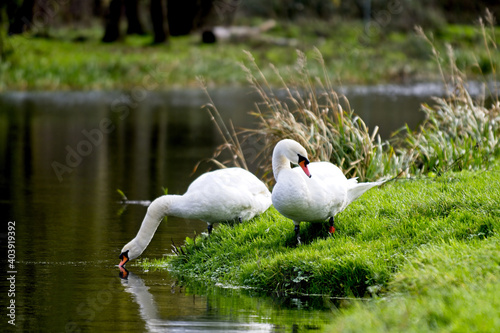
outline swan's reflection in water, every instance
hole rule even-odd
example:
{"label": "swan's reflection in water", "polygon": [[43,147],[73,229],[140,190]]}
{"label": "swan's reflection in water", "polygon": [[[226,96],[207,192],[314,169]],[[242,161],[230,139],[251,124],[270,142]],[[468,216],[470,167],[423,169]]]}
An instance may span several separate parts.
{"label": "swan's reflection in water", "polygon": [[[124,268],[120,267],[121,284],[125,287],[125,291],[131,294],[134,301],[138,304],[140,315],[145,323],[148,332],[246,332],[274,332],[276,327],[266,323],[252,322],[249,317],[247,322],[241,321],[236,321],[233,316],[218,315],[217,310],[211,309],[207,298],[200,296],[192,296],[184,295],[191,301],[168,305],[172,307],[184,307],[180,312],[184,314],[181,319],[172,318],[164,319],[152,293],[142,278]],[[200,313],[200,306],[204,308],[204,313]],[[175,299],[179,299],[177,295]]]}

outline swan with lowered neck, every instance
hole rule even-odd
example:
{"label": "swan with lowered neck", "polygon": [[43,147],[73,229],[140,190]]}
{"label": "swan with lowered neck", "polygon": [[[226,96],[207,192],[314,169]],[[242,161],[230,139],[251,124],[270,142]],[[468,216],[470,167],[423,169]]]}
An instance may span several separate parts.
{"label": "swan with lowered neck", "polygon": [[[275,208],[284,216],[294,221],[297,240],[300,244],[300,222],[322,222],[329,220],[330,225],[329,232],[334,233],[334,216],[342,211],[352,202],[368,190],[373,187],[383,184],[385,181],[361,183],[357,182],[356,178],[347,179],[338,167],[328,162],[317,162],[309,163],[307,152],[304,147],[294,140],[286,139],[281,141],[275,146],[272,158],[273,172],[276,182],[272,192],[272,202]],[[289,163],[298,164],[301,168],[291,168]]]}
{"label": "swan with lowered neck", "polygon": [[207,222],[209,235],[211,231],[213,222],[246,221],[267,210],[271,203],[271,194],[265,185],[251,173],[241,168],[228,168],[213,171],[203,174],[190,184],[185,194],[181,195],[164,195],[154,200],[149,207],[136,237],[123,247],[120,256],[121,261],[119,265],[121,267],[130,260],[134,259],[141,255],[150,242],[164,216],[173,216],[192,219],[199,219]]}

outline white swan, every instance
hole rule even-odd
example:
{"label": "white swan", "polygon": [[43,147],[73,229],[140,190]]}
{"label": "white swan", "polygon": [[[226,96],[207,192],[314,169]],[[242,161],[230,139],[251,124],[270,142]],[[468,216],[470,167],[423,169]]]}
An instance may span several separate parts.
{"label": "white swan", "polygon": [[174,216],[183,218],[198,219],[208,222],[208,233],[212,232],[212,223],[238,220],[245,221],[267,210],[271,204],[271,194],[263,182],[246,170],[239,168],[227,168],[205,173],[192,182],[184,195],[164,195],[154,200],[148,208],[147,213],[135,238],[123,247],[120,256],[121,261],[119,265],[121,267],[130,260],[134,259],[141,255],[150,242],[157,228],[164,216]]}
{"label": "white swan", "polygon": [[[334,233],[334,216],[345,209],[348,205],[372,187],[382,184],[386,181],[360,183],[354,178],[348,180],[338,167],[328,162],[317,162],[309,163],[306,150],[297,141],[286,139],[281,141],[275,146],[272,158],[273,172],[276,182],[272,192],[272,202],[275,208],[284,216],[294,221],[297,240],[300,244],[300,229],[299,225],[301,221],[310,222],[325,222],[328,218],[330,225],[329,233]],[[291,168],[289,163],[299,164],[301,168]]]}

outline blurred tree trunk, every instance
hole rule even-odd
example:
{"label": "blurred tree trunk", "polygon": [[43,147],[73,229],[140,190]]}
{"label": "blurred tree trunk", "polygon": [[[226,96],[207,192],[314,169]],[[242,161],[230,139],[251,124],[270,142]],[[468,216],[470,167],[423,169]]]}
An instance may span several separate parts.
{"label": "blurred tree trunk", "polygon": [[15,1],[9,1],[7,9],[10,23],[8,31],[9,35],[20,34],[30,29],[33,22],[34,8],[35,4],[35,0],[24,0],[20,6],[16,6]]}
{"label": "blurred tree trunk", "polygon": [[105,15],[105,32],[102,41],[107,43],[117,41],[120,36],[119,26],[122,8],[122,0],[111,0],[107,11]]}
{"label": "blurred tree trunk", "polygon": [[135,34],[142,35],[145,33],[139,18],[139,7],[138,0],[125,0],[125,13],[127,18],[128,26],[127,30],[127,34]]}
{"label": "blurred tree trunk", "polygon": [[219,15],[230,16],[234,15],[234,12],[237,5],[226,4],[221,4],[222,1],[206,0],[185,0],[183,1],[167,1],[167,7],[168,21],[171,35],[173,36],[186,35],[199,28],[206,28],[211,26],[215,17],[216,11],[215,5],[218,5]]}
{"label": "blurred tree trunk", "polygon": [[[167,42],[170,36],[186,35],[190,33],[195,29],[205,26],[213,14],[214,0],[185,0],[181,1],[155,0],[150,0],[150,16],[154,35],[154,39],[153,43],[157,44]],[[120,31],[119,27],[120,19],[124,5],[125,3],[125,12],[128,22],[127,34],[143,34],[144,31],[139,19],[139,7],[138,0],[111,0],[106,15],[105,33],[102,40],[105,42],[114,42],[120,38]]]}
{"label": "blurred tree trunk", "polygon": [[111,0],[105,16],[105,32],[102,41],[105,42],[114,42],[120,38],[120,19],[122,15],[123,8],[125,8],[125,12],[128,24],[127,34],[144,34],[144,30],[140,22],[138,0]]}
{"label": "blurred tree trunk", "polygon": [[167,14],[170,31],[170,34],[173,36],[188,35],[192,30],[195,16],[198,10],[198,0],[186,0],[182,1],[167,1]]}
{"label": "blurred tree trunk", "polygon": [[92,11],[93,16],[96,17],[101,17],[102,13],[102,1],[100,0],[93,0]]}
{"label": "blurred tree trunk", "polygon": [[[154,33],[154,41],[153,43],[157,44],[162,43],[168,41],[169,35],[170,35],[169,30],[169,26],[167,20],[167,7],[163,0],[150,0],[150,11],[151,17]],[[170,1],[166,2],[169,3]]]}

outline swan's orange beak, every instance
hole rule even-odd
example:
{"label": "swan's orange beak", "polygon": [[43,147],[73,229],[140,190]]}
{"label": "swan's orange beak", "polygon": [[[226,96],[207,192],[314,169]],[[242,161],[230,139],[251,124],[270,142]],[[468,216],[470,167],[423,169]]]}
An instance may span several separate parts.
{"label": "swan's orange beak", "polygon": [[306,175],[310,178],[311,178],[311,175],[309,171],[307,166],[306,161],[301,161],[299,164],[302,169]]}
{"label": "swan's orange beak", "polygon": [[119,264],[120,269],[122,267],[129,261],[128,252],[128,251],[121,253],[119,259],[120,257],[121,261]]}
{"label": "swan's orange beak", "polygon": [[307,165],[309,164],[309,160],[301,155],[299,153],[299,165],[307,176],[310,178],[311,178],[311,175],[308,169]]}

